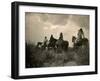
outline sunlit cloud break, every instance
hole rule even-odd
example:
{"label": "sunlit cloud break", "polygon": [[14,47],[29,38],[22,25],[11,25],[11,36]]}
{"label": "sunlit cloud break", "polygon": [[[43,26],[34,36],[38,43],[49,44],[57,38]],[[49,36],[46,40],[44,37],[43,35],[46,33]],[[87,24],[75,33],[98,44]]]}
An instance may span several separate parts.
{"label": "sunlit cloud break", "polygon": [[69,46],[72,46],[72,42],[71,40],[73,35],[76,36],[77,36],[78,30],[81,28],[83,28],[84,34],[85,32],[85,37],[89,39],[89,15],[79,15],[63,14],[54,14],[38,13],[30,12],[26,12],[25,15],[25,36],[26,42],[28,42],[35,43],[35,44],[40,41],[41,41],[41,43],[46,35],[49,40],[50,37],[52,33],[57,40],[59,37],[60,32],[62,32],[64,36],[64,40],[68,40],[69,42]]}

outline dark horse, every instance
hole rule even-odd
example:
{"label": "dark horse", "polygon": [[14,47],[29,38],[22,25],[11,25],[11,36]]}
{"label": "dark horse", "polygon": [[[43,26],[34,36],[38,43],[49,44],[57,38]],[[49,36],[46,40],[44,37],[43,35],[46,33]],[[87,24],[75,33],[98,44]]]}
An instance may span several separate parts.
{"label": "dark horse", "polygon": [[48,46],[49,50],[51,48],[56,49],[56,45],[57,39],[54,38],[53,35],[51,35]]}
{"label": "dark horse", "polygon": [[73,45],[75,49],[76,48],[80,46],[85,45],[85,46],[89,44],[88,41],[88,39],[87,38],[83,38],[77,41],[77,39],[74,35],[72,38]]}
{"label": "dark horse", "polygon": [[60,40],[58,39],[56,43],[56,45],[58,50],[62,50],[67,51],[69,44],[69,42],[64,40]]}
{"label": "dark horse", "polygon": [[67,51],[69,45],[68,41],[60,40],[58,38],[58,40],[53,37],[53,35],[51,35],[48,46],[48,48],[51,48],[59,50],[60,49],[66,51]]}

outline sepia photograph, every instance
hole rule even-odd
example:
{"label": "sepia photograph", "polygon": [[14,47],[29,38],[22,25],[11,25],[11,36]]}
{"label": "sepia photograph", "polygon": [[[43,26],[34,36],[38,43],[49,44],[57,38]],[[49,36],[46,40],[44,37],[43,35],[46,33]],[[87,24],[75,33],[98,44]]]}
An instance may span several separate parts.
{"label": "sepia photograph", "polygon": [[90,25],[90,17],[89,15],[75,14],[71,14],[47,13],[41,13],[29,12],[25,12],[25,67],[28,68],[32,68],[49,67],[55,67],[72,66],[85,66],[90,64],[89,59],[90,54],[89,53],[89,43],[90,37],[89,33]]}
{"label": "sepia photograph", "polygon": [[74,5],[55,4],[43,3],[22,2],[13,2],[12,5],[12,43],[11,64],[11,77],[15,79],[35,78],[52,77],[80,75],[97,74],[97,56],[97,27],[97,7],[94,6]]}

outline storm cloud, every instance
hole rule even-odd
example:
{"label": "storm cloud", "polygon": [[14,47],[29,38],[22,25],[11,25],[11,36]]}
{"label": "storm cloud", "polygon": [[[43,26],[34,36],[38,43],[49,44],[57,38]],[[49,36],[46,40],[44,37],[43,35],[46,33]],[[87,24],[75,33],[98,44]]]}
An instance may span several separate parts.
{"label": "storm cloud", "polygon": [[73,35],[76,36],[77,36],[77,33],[80,28],[83,28],[83,30],[85,34],[86,37],[89,38],[89,16],[87,15],[80,15],[64,14],[54,14],[44,13],[40,13],[26,12],[25,15],[25,36],[26,42],[28,42],[35,43],[35,44],[39,41],[43,41],[45,35],[46,36],[47,36],[49,40],[51,34],[53,34],[55,38],[57,38],[58,40],[60,32],[62,32],[64,36],[64,40],[68,40],[70,44],[71,47],[72,45],[72,44],[71,40]]}

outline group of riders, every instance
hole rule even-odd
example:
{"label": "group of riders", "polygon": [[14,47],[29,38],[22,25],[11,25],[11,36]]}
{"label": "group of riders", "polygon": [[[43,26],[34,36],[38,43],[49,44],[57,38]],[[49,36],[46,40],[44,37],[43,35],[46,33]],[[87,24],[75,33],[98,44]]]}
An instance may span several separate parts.
{"label": "group of riders", "polygon": [[[63,34],[61,31],[59,38],[60,39],[55,39],[52,34],[49,41],[46,35],[44,38],[44,40],[41,44],[39,41],[37,45],[39,46],[37,47],[41,46],[46,49],[47,48],[57,48],[66,49],[64,50],[68,49],[69,42],[64,40],[63,38]],[[72,36],[73,47],[81,45],[83,40],[85,39],[86,41],[86,39],[84,35],[83,29],[81,27],[78,31],[77,36],[78,37]],[[39,45],[39,43],[40,43],[40,44]]]}
{"label": "group of riders", "polygon": [[53,47],[54,45],[53,46],[54,43],[59,44],[57,43],[63,42],[63,33],[61,31],[59,38],[57,42],[57,39],[54,38],[52,34],[49,41],[45,35],[45,38],[43,44],[45,46],[49,46]]}

